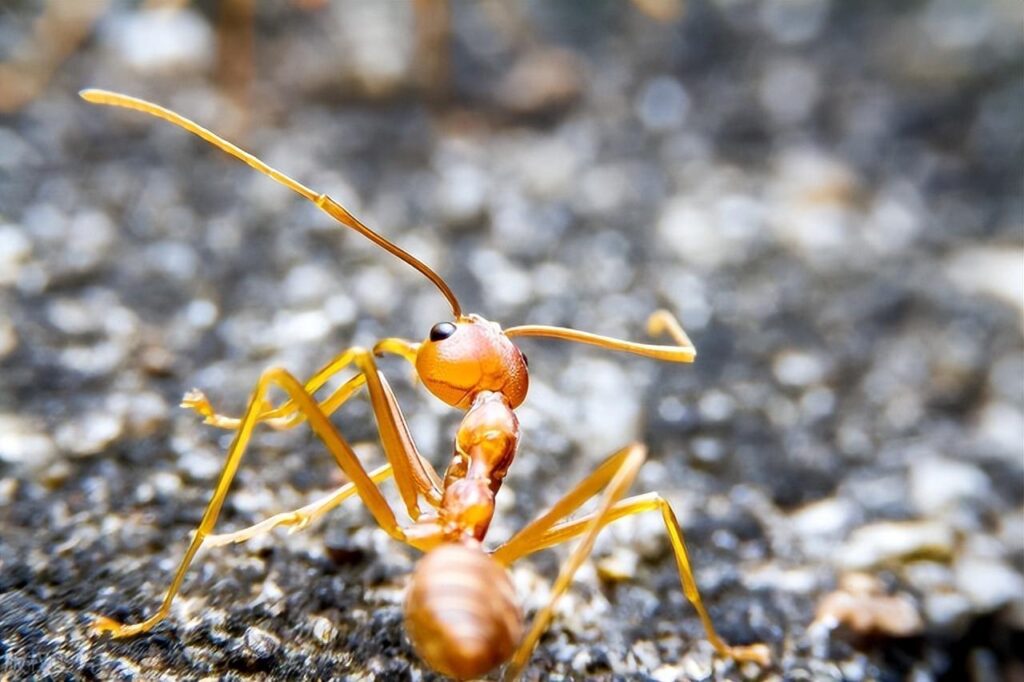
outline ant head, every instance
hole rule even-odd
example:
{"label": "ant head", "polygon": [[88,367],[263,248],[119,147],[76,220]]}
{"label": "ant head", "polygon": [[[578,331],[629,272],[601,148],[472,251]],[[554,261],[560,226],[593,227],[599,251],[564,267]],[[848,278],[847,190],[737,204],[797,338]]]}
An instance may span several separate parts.
{"label": "ant head", "polygon": [[427,339],[421,344],[416,357],[416,369],[425,386],[436,396],[450,405],[466,409],[471,405],[475,396],[484,390],[503,394],[513,409],[525,400],[528,386],[527,362],[525,356],[509,339],[498,325],[475,315],[459,316],[455,322],[442,322],[433,326]]}

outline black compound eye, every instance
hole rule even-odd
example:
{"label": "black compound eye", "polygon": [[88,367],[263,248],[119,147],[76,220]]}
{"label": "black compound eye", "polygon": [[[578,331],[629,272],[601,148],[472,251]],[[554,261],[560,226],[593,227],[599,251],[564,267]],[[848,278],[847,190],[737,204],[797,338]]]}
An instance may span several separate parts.
{"label": "black compound eye", "polygon": [[525,366],[528,368],[529,366],[528,358],[527,358],[526,354],[521,351],[520,352],[521,356]]}
{"label": "black compound eye", "polygon": [[440,322],[431,328],[429,336],[430,340],[434,342],[440,341],[446,339],[456,332],[456,325],[450,322]]}

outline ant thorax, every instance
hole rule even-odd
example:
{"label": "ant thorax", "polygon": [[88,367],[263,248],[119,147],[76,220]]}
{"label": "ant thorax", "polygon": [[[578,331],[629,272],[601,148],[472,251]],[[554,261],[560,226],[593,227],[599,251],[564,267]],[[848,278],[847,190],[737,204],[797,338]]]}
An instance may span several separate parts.
{"label": "ant thorax", "polygon": [[465,534],[482,541],[494,511],[494,498],[514,458],[519,440],[519,427],[518,420],[506,397],[500,393],[485,391],[478,394],[464,418],[457,434],[453,458],[445,473],[443,498],[441,508],[444,519],[458,535]]}

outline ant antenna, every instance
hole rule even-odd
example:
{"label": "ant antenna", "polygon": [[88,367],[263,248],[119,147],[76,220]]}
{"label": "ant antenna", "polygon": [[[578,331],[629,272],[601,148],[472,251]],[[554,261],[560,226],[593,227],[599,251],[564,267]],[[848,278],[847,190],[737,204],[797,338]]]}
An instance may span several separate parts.
{"label": "ant antenna", "polygon": [[452,291],[442,278],[423,262],[368,227],[355,217],[346,209],[328,196],[314,191],[261,161],[256,157],[187,118],[159,105],[137,98],[101,89],[87,89],[79,92],[80,97],[91,103],[132,109],[151,115],[169,122],[199,137],[295,192],[311,202],[343,225],[359,233],[378,246],[410,265],[433,283],[448,301],[456,318],[462,317],[460,304]]}
{"label": "ant antenna", "polygon": [[540,325],[526,325],[513,327],[503,330],[507,337],[545,337],[581,343],[610,350],[626,352],[657,360],[681,363],[692,363],[696,356],[696,349],[686,333],[673,315],[666,310],[657,310],[648,317],[647,330],[650,335],[666,334],[674,340],[676,345],[664,345],[630,342],[573,329]]}

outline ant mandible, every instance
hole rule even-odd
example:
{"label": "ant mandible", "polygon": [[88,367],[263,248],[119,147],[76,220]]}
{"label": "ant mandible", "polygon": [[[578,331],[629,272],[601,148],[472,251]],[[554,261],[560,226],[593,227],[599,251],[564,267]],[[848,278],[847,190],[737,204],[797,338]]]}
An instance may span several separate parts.
{"label": "ant mandible", "polygon": [[[383,530],[396,540],[425,552],[412,574],[404,606],[406,628],[414,649],[432,669],[460,680],[480,676],[505,663],[504,680],[516,679],[552,618],[555,605],[590,552],[601,529],[617,519],[648,511],[660,511],[675,555],[683,591],[699,615],[710,643],[721,656],[766,665],[770,659],[766,645],[729,646],[716,632],[699,594],[679,523],[667,502],[657,492],[624,498],[646,456],[646,448],[637,442],[617,451],[550,508],[493,551],[482,545],[494,512],[494,499],[515,456],[520,435],[515,409],[526,397],[528,382],[527,360],[511,339],[517,337],[547,337],[583,343],[665,361],[689,363],[695,360],[696,350],[674,316],[661,309],[648,318],[649,334],[668,334],[676,345],[659,345],[631,342],[560,327],[529,325],[506,329],[475,314],[464,314],[454,294],[441,277],[415,257],[370,229],[327,195],[317,193],[181,115],[148,101],[94,88],[79,93],[91,103],[134,109],[161,118],[194,134],[301,195],[341,223],[415,268],[435,285],[451,305],[454,320],[436,323],[422,343],[387,337],[369,349],[354,346],[338,355],[304,383],[280,367],[263,372],[241,419],[219,415],[200,391],[187,392],[181,406],[195,410],[211,425],[235,431],[217,486],[156,614],[139,623],[126,626],[106,617],[97,617],[93,630],[124,638],[150,630],[167,616],[187,569],[200,548],[244,541],[281,525],[300,530],[353,495],[358,495]],[[261,422],[278,429],[289,429],[307,420],[350,481],[325,498],[234,533],[211,535],[255,426]],[[374,358],[391,353],[408,361],[425,387],[446,404],[466,411],[456,436],[452,460],[442,478],[416,448],[395,397]],[[582,538],[562,567],[547,601],[524,636],[523,618],[506,568],[515,560],[577,537]],[[388,464],[368,472],[328,416],[366,385]],[[377,485],[392,475],[412,523],[403,527]],[[320,402],[313,396],[327,381],[348,367],[358,372]],[[595,511],[579,518],[570,518],[586,501],[600,495]],[[275,385],[289,396],[275,408],[266,397]]]}

